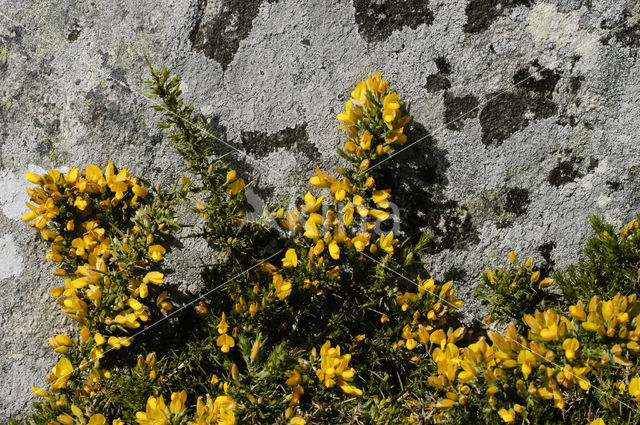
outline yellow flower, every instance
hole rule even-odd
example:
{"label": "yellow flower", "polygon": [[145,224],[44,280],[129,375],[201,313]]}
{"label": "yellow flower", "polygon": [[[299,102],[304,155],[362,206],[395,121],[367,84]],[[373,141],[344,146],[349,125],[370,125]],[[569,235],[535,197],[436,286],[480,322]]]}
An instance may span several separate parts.
{"label": "yellow flower", "polygon": [[53,338],[49,338],[48,340],[55,352],[63,354],[68,352],[70,347],[74,344],[71,339],[67,335],[58,334]]}
{"label": "yellow flower", "polygon": [[356,105],[354,106],[352,100],[347,100],[345,107],[345,112],[338,114],[338,120],[343,121],[341,122],[345,123],[337,127],[340,129],[347,128],[356,124],[358,120],[362,117],[362,109]]}
{"label": "yellow flower", "polygon": [[157,244],[153,245],[151,245],[148,249],[153,259],[153,260],[157,262],[161,260],[163,255],[166,253],[166,249],[161,245]]}
{"label": "yellow flower", "polygon": [[228,196],[235,195],[241,191],[245,186],[245,181],[241,178],[237,178],[237,174],[235,170],[232,170],[227,173],[226,180],[227,185],[227,191]]}
{"label": "yellow flower", "polygon": [[41,397],[45,397],[48,396],[48,392],[45,390],[39,387],[32,387],[32,392],[36,395]]}
{"label": "yellow flower", "polygon": [[305,223],[305,231],[303,235],[308,238],[313,240],[317,240],[320,236],[316,223],[310,219],[308,219]]}
{"label": "yellow flower", "polygon": [[185,408],[185,404],[187,396],[186,391],[184,390],[180,392],[175,392],[171,394],[171,401],[169,409],[172,414],[178,414],[182,412]]}
{"label": "yellow flower", "polygon": [[150,283],[148,282],[158,285],[160,285],[164,283],[163,278],[164,277],[163,273],[157,272],[148,272],[143,279],[143,283]]}
{"label": "yellow flower", "polygon": [[393,246],[394,238],[393,240],[394,235],[392,230],[388,235],[384,236],[384,235],[380,237],[379,241],[380,247],[384,250],[389,254],[393,254],[394,250]]}
{"label": "yellow flower", "polygon": [[170,413],[166,405],[162,396],[157,398],[150,396],[147,401],[145,412],[136,412],[136,421],[141,425],[165,425],[169,423],[169,417]]}
{"label": "yellow flower", "polygon": [[26,179],[31,183],[38,185],[42,185],[43,181],[42,177],[41,176],[27,171],[25,174]]}
{"label": "yellow flower", "polygon": [[61,424],[66,425],[73,425],[75,421],[74,422],[74,418],[68,415],[60,415],[56,418]]}
{"label": "yellow flower", "polygon": [[384,208],[388,208],[389,204],[388,200],[390,197],[390,191],[388,188],[387,190],[383,190],[375,191],[373,194],[373,201],[381,207]]}
{"label": "yellow flower", "polygon": [[330,341],[326,341],[320,350],[321,358],[321,367],[316,373],[321,382],[323,382],[328,389],[337,384],[346,394],[359,396],[362,395],[362,391],[348,384],[347,381],[351,381],[355,374],[354,370],[348,366],[351,356],[350,354],[340,355],[340,346],[332,347]]}
{"label": "yellow flower", "polygon": [[554,279],[550,278],[546,278],[542,280],[539,285],[542,288],[546,288],[550,286],[554,283]]}
{"label": "yellow flower", "polygon": [[217,326],[218,333],[221,334],[226,334],[228,330],[229,327],[227,322],[226,321],[226,315],[223,311],[221,318],[221,320]]}
{"label": "yellow flower", "polygon": [[221,351],[224,353],[227,353],[231,350],[229,349],[235,346],[235,341],[233,337],[224,333],[217,338],[216,342],[217,346],[221,347]]}
{"label": "yellow flower", "polygon": [[390,129],[392,128],[392,124],[398,115],[400,107],[398,94],[395,92],[386,95],[383,101],[383,110],[382,115],[385,122]]}
{"label": "yellow flower", "polygon": [[67,357],[62,357],[57,363],[52,371],[55,379],[52,384],[51,390],[55,392],[64,387],[67,381],[69,380],[74,369],[70,361]]}
{"label": "yellow flower", "polygon": [[119,349],[123,347],[129,347],[133,338],[129,337],[122,337],[110,336],[108,340],[108,344],[116,349]]}
{"label": "yellow flower", "polygon": [[630,380],[628,388],[629,390],[630,395],[634,397],[640,397],[640,377],[635,377]]}
{"label": "yellow flower", "polygon": [[115,198],[119,200],[124,197],[124,192],[128,191],[129,183],[129,173],[126,168],[122,169],[116,176],[115,172],[115,168],[113,163],[110,160],[105,171],[105,176],[106,184],[112,192],[116,193]]}
{"label": "yellow flower", "polygon": [[370,149],[372,140],[372,136],[370,132],[366,130],[360,139],[360,147],[365,151]]}
{"label": "yellow flower", "polygon": [[321,188],[326,188],[331,186],[332,178],[330,178],[326,172],[321,171],[317,165],[316,170],[316,176],[310,178],[310,184],[316,187]]}
{"label": "yellow flower", "polygon": [[297,255],[295,249],[291,248],[287,250],[287,251],[283,260],[282,258],[283,267],[288,268],[293,268],[297,267],[298,261]]}
{"label": "yellow flower", "polygon": [[367,85],[366,81],[360,81],[356,86],[356,88],[352,91],[351,96],[355,102],[359,103],[361,105],[365,105],[367,102],[366,95],[367,89]]}
{"label": "yellow flower", "polygon": [[578,349],[580,345],[578,340],[575,338],[567,338],[569,339],[565,339],[562,346],[565,351],[565,355],[568,361],[572,362],[575,358],[575,353]]}
{"label": "yellow flower", "polygon": [[236,421],[234,411],[236,404],[232,397],[227,395],[219,396],[213,401],[208,393],[206,399],[206,403],[202,402],[202,397],[199,396],[196,407],[196,413],[194,417],[194,421],[188,423],[192,425],[235,425]]}
{"label": "yellow flower", "polygon": [[335,240],[334,240],[330,242],[328,247],[330,255],[334,260],[338,260],[340,256],[340,248],[338,244]]}
{"label": "yellow flower", "polygon": [[322,205],[322,202],[326,195],[320,196],[319,198],[315,198],[309,190],[304,197],[305,205],[301,207],[301,211],[307,214],[313,213],[319,210]]}
{"label": "yellow flower", "polygon": [[434,407],[440,409],[447,409],[453,407],[453,406],[458,404],[458,403],[452,400],[448,399],[442,399],[438,401]]}
{"label": "yellow flower", "polygon": [[515,411],[512,409],[507,410],[503,408],[501,408],[498,412],[499,416],[500,415],[504,422],[509,423],[510,423],[514,422],[515,418]]}
{"label": "yellow flower", "polygon": [[355,211],[353,204],[349,202],[342,210],[343,214],[343,222],[345,226],[349,226],[351,223],[353,219],[354,213],[354,209]]}
{"label": "yellow flower", "polygon": [[373,217],[377,220],[381,221],[385,221],[390,215],[390,213],[389,212],[377,209],[369,209],[368,211],[368,215]]}
{"label": "yellow flower", "polygon": [[298,416],[297,416],[290,418],[290,425],[304,425],[306,424],[306,420]]}
{"label": "yellow flower", "polygon": [[106,421],[106,419],[104,415],[97,413],[99,414],[93,414],[90,418],[88,422],[88,425],[104,425]]}
{"label": "yellow flower", "polygon": [[368,246],[370,242],[371,235],[370,233],[366,233],[364,234],[358,235],[352,238],[351,241],[358,252],[362,251]]}
{"label": "yellow flower", "polygon": [[91,164],[85,168],[85,176],[88,181],[96,183],[102,186],[105,184],[105,179],[103,175],[102,170],[94,164]]}
{"label": "yellow flower", "polygon": [[260,339],[259,337],[254,341],[250,354],[250,360],[253,361],[257,357],[260,347]]}
{"label": "yellow flower", "polygon": [[532,368],[536,366],[536,357],[531,351],[527,349],[523,349],[518,355],[518,360],[517,358],[518,363],[522,365],[521,369],[525,380],[528,379],[529,374],[532,372]]}
{"label": "yellow flower", "polygon": [[290,279],[284,280],[281,274],[273,274],[273,281],[274,287],[276,291],[276,294],[280,300],[283,300],[290,295],[292,287],[292,282]]}
{"label": "yellow flower", "polygon": [[606,425],[603,419],[601,418],[597,418],[588,425]]}

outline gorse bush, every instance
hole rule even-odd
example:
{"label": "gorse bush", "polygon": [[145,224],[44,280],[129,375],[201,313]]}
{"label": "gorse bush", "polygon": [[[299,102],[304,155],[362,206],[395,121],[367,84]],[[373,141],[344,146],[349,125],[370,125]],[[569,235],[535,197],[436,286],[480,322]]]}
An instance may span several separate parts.
{"label": "gorse bush", "polygon": [[[385,160],[408,139],[404,132],[411,120],[397,95],[377,73],[358,83],[339,118],[347,138],[338,151],[348,165],[332,174],[318,167],[309,179],[310,187],[295,208],[265,212],[278,226],[268,227],[266,220],[250,221],[245,182],[215,150],[215,140],[204,119],[182,100],[179,77],[152,68],[148,95],[159,102],[152,107],[165,115],[160,124],[185,163],[186,174],[168,190],[152,185],[109,162],[103,170],[95,165],[39,175],[28,173],[30,210],[23,218],[53,244],[47,258],[59,264],[53,272],[65,282],[50,291],[64,314],[78,323],[75,335],[57,335],[49,341],[60,357],[46,383],[32,390],[42,398],[24,421],[36,425],[207,424],[452,423],[632,423],[639,420],[640,386],[637,370],[640,304],[635,293],[640,264],[638,225],[633,221],[616,237],[612,227],[593,221],[597,235],[588,243],[587,259],[555,277],[541,276],[530,259],[519,267],[514,252],[508,268],[486,271],[478,293],[489,303],[492,323],[502,327],[469,330],[457,325],[456,310],[462,307],[451,282],[437,282],[422,271],[419,256],[428,255],[430,235],[423,235],[414,243],[382,228],[390,219],[391,192],[380,178]],[[199,290],[187,293],[174,286],[162,265],[166,251],[179,249],[178,238],[202,238],[217,260],[202,266]],[[557,280],[557,291],[548,291]]]}

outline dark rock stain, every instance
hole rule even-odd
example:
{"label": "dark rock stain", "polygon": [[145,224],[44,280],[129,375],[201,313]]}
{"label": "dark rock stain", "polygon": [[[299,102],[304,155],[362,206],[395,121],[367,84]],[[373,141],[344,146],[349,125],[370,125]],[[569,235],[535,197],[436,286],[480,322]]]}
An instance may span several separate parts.
{"label": "dark rock stain", "polygon": [[[609,24],[605,21],[602,21],[600,25],[602,29],[610,30],[610,32],[601,38],[600,42],[605,45],[609,45],[611,40],[615,40],[619,44],[636,50],[640,45],[640,22],[637,22],[631,26],[627,26],[626,23],[632,16],[631,12],[627,9],[625,9],[617,22]],[[631,54],[636,54],[635,50]]]}
{"label": "dark rock stain", "polygon": [[[198,4],[198,14],[195,21],[195,25],[190,35],[192,43],[192,49],[203,53],[206,57],[216,60],[225,71],[232,61],[239,47],[241,41],[248,36],[252,28],[253,20],[257,17],[262,0],[226,0],[221,3],[220,11],[209,12],[208,1],[200,0]],[[268,0],[273,4],[278,0]]]}
{"label": "dark rock stain", "polygon": [[[512,92],[495,92],[487,95],[488,100],[480,113],[479,118],[482,130],[482,142],[487,146],[494,144],[498,147],[512,134],[526,127],[532,119],[539,119],[548,118],[557,113],[558,108],[552,99],[552,94],[560,78],[558,74],[539,65],[537,61],[533,61],[530,65],[519,70],[514,74],[513,81],[517,87]],[[530,67],[536,68],[536,72],[530,73]]]}
{"label": "dark rock stain", "polygon": [[492,93],[487,96],[488,100],[479,115],[482,132],[482,142],[487,146],[494,144],[498,146],[512,134],[526,126],[526,119],[523,117],[527,109],[527,100],[526,96],[520,96],[515,93]]}
{"label": "dark rock stain", "polygon": [[585,79],[584,76],[571,76],[569,80],[569,85],[571,93],[572,94],[577,94],[577,93],[581,87],[581,86]]}
{"label": "dark rock stain", "polygon": [[492,23],[498,18],[513,8],[520,5],[529,6],[532,4],[532,0],[470,0],[467,4],[465,11],[467,17],[467,21],[463,27],[463,31],[467,33],[475,33],[483,31],[489,28]]}
{"label": "dark rock stain", "polygon": [[506,196],[505,207],[506,211],[511,212],[518,216],[524,215],[527,211],[530,200],[529,197],[529,191],[523,188],[519,188],[515,187],[508,190]]}
{"label": "dark rock stain", "polygon": [[515,73],[513,79],[514,84],[523,89],[528,89],[538,93],[547,94],[552,93],[555,88],[557,83],[560,79],[560,75],[547,68],[541,66],[537,60],[534,60],[530,66],[536,69],[533,73],[530,72],[529,67],[522,68]]}
{"label": "dark rock stain", "polygon": [[593,172],[599,163],[598,159],[592,157],[586,158],[573,154],[570,149],[566,149],[560,152],[561,157],[558,161],[556,166],[550,171],[547,177],[547,181],[553,186],[558,187],[574,181],[585,176],[585,172]]}
{"label": "dark rock stain", "polygon": [[439,72],[440,73],[444,75],[449,75],[451,71],[451,67],[446,58],[442,57],[438,57],[434,59],[434,61]]}
{"label": "dark rock stain", "polygon": [[558,187],[566,184],[584,176],[584,174],[580,172],[575,163],[575,158],[572,158],[568,160],[563,160],[558,163],[550,172],[547,178],[548,182],[552,185]]}
{"label": "dark rock stain", "polygon": [[447,77],[440,74],[432,74],[427,77],[427,81],[425,87],[429,93],[434,93],[443,90],[448,90],[451,86],[451,84]]}
{"label": "dark rock stain", "polygon": [[477,116],[479,103],[478,99],[472,95],[466,95],[457,97],[448,93],[446,93],[444,97],[444,120],[445,124],[448,129],[458,131],[463,129],[464,125],[464,120],[468,118],[474,118]]}
{"label": "dark rock stain", "polygon": [[427,81],[425,86],[429,92],[433,93],[436,92],[449,89],[451,87],[451,83],[447,77],[450,74],[451,70],[450,64],[448,63],[444,57],[437,57],[434,61],[438,70],[438,73],[427,76]]}
{"label": "dark rock stain", "polygon": [[530,192],[526,189],[517,187],[503,188],[485,191],[477,198],[470,201],[473,205],[472,210],[474,213],[474,223],[480,225],[488,220],[493,221],[498,229],[506,228],[512,225],[518,218],[526,215],[530,201]]}
{"label": "dark rock stain", "polygon": [[624,186],[623,185],[621,182],[617,181],[610,181],[608,180],[605,182],[607,186],[608,187],[613,191],[618,191],[622,190]]}
{"label": "dark rock stain", "polygon": [[309,141],[305,123],[292,128],[286,128],[270,135],[266,132],[257,132],[245,131],[241,132],[241,140],[247,154],[259,157],[264,157],[280,148],[284,148],[306,156],[312,161],[319,162],[320,158],[320,154],[316,146]]}
{"label": "dark rock stain", "polygon": [[360,33],[364,39],[370,42],[375,42],[382,41],[388,38],[394,30],[401,30],[405,25],[415,30],[418,26],[423,24],[430,25],[433,21],[434,17],[432,11],[428,8],[429,0],[354,0],[355,14],[355,19]]}
{"label": "dark rock stain", "polygon": [[77,23],[72,30],[69,32],[67,36],[67,40],[72,43],[76,41],[78,38],[82,30],[82,26],[81,28]]}

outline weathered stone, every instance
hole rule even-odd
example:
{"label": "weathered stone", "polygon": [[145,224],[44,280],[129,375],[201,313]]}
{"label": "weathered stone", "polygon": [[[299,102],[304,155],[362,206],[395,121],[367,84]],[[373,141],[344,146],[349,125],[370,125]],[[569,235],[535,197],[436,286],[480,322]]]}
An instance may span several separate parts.
{"label": "weathered stone", "polygon": [[[629,0],[470,0],[392,1],[380,0],[274,1],[164,0],[111,3],[86,0],[0,0],[0,291],[0,420],[26,412],[33,397],[30,386],[43,385],[56,357],[45,340],[71,324],[64,320],[47,291],[60,283],[43,258],[48,245],[19,219],[25,211],[24,171],[41,172],[52,167],[102,165],[109,159],[152,181],[169,185],[182,174],[182,163],[154,123],[161,117],[147,107],[153,102],[143,96],[147,74],[144,55],[156,66],[166,65],[183,76],[183,91],[217,131],[219,146],[246,180],[255,180],[254,204],[287,205],[305,192],[316,164],[328,170],[345,165],[334,150],[344,139],[336,118],[355,83],[373,71],[381,71],[414,117],[405,150],[379,168],[398,208],[395,223],[404,234],[415,239],[423,230],[434,233],[433,246],[423,259],[436,279],[455,279],[468,323],[485,312],[474,293],[479,274],[488,267],[505,265],[511,248],[522,257],[534,255],[547,272],[575,261],[589,233],[588,218],[597,214],[620,226],[640,209],[639,81],[638,40],[640,9]],[[189,242],[166,255],[173,272],[167,279],[184,287],[199,281],[193,266],[212,255],[200,245]]]}

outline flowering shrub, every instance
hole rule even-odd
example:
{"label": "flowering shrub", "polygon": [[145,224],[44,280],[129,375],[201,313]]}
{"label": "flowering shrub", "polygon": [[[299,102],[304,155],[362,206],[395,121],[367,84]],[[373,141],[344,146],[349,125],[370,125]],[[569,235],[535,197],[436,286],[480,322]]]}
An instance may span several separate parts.
{"label": "flowering shrub", "polygon": [[[95,165],[62,173],[53,170],[43,176],[27,173],[32,204],[24,218],[53,244],[47,258],[59,264],[54,271],[65,283],[51,291],[64,313],[78,323],[77,336],[57,335],[49,341],[60,357],[47,379],[48,385],[32,389],[41,398],[26,421],[34,425],[179,424],[431,423],[558,423],[566,419],[576,423],[615,423],[636,418],[631,407],[640,401],[640,377],[636,377],[640,305],[634,292],[600,299],[587,287],[566,298],[546,292],[555,281],[533,269],[533,258],[520,267],[511,253],[513,267],[485,273],[480,293],[491,305],[491,319],[510,324],[502,334],[498,329],[469,330],[455,325],[456,310],[462,307],[452,283],[421,277],[418,257],[428,249],[429,235],[424,235],[414,244],[392,232],[379,231],[390,217],[391,191],[380,182],[380,164],[408,139],[404,132],[412,117],[405,114],[399,97],[377,73],[358,83],[338,119],[347,139],[338,150],[349,166],[331,173],[318,167],[309,180],[311,187],[294,208],[266,213],[277,222],[277,229],[246,218],[251,208],[245,196],[246,182],[214,150],[214,139],[204,119],[182,100],[179,77],[151,68],[150,97],[160,101],[152,107],[165,115],[160,124],[185,162],[186,175],[169,190],[160,189],[109,162],[104,170]],[[161,266],[165,255],[179,246],[171,241],[183,237],[203,239],[215,255],[201,270],[201,285],[194,294],[178,290]],[[605,277],[610,270],[583,263],[578,270],[556,277],[563,290],[577,276],[586,280],[596,272]],[[637,225],[628,224],[621,237],[635,242]],[[625,244],[626,265],[639,255]]]}

